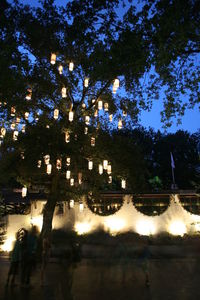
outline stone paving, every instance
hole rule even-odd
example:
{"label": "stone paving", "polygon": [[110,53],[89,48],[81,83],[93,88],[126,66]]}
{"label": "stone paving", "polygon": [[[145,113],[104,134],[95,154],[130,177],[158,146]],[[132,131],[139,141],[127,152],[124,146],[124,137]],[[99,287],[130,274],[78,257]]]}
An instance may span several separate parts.
{"label": "stone paving", "polygon": [[5,258],[0,260],[0,300],[73,300],[151,300],[196,300],[200,299],[200,260],[196,258],[170,259],[149,259],[150,287],[145,287],[145,276],[139,261],[136,259],[107,260],[84,259],[75,266],[71,267],[65,262],[50,262],[46,271],[46,285],[42,287],[40,284],[40,270],[39,265],[32,276],[31,288],[22,288],[18,285],[14,287],[5,287],[6,278],[9,266],[9,261]]}

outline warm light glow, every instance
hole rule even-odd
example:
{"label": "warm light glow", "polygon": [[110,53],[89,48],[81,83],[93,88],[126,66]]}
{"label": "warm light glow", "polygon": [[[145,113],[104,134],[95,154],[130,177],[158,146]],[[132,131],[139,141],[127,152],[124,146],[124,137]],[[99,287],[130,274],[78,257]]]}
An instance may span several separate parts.
{"label": "warm light glow", "polygon": [[69,121],[72,122],[74,117],[74,113],[75,112],[71,111],[69,113]]}
{"label": "warm light glow", "polygon": [[40,161],[39,159],[38,162],[37,167],[40,168],[42,163],[41,159]]}
{"label": "warm light glow", "polygon": [[48,165],[50,161],[50,155],[45,155],[44,157],[44,161],[46,165]]}
{"label": "warm light glow", "polygon": [[169,233],[171,233],[173,235],[178,235],[182,236],[187,232],[185,224],[181,221],[175,221],[171,223],[169,227]]}
{"label": "warm light glow", "polygon": [[16,130],[13,132],[13,140],[16,141],[17,141],[19,132]]}
{"label": "warm light glow", "polygon": [[91,146],[93,146],[94,148],[95,144],[95,137],[91,137]]}
{"label": "warm light glow", "polygon": [[29,114],[29,112],[25,112],[25,116],[24,114],[26,120],[28,120]]}
{"label": "warm light glow", "polygon": [[112,176],[110,174],[108,177],[108,183],[111,184],[112,182]]}
{"label": "warm light glow", "polygon": [[110,174],[112,173],[112,169],[111,165],[108,165],[107,168],[107,174],[111,175]]}
{"label": "warm light glow", "polygon": [[109,105],[108,103],[104,103],[104,110],[107,111],[108,111]]}
{"label": "warm light glow", "polygon": [[47,164],[47,171],[46,171],[48,175],[50,175],[52,171],[52,165],[51,164]]}
{"label": "warm light glow", "polygon": [[71,178],[70,181],[70,185],[73,186],[74,186],[74,178]]}
{"label": "warm light glow", "polygon": [[106,171],[107,170],[108,164],[108,160],[103,160],[103,167]]}
{"label": "warm light glow", "polygon": [[78,174],[78,183],[81,184],[82,184],[82,173],[80,171]]}
{"label": "warm light glow", "polygon": [[84,130],[84,134],[87,134],[88,132],[88,127],[85,127]]}
{"label": "warm light glow", "polygon": [[100,175],[103,174],[103,165],[101,164],[99,164],[99,173]]}
{"label": "warm light glow", "polygon": [[25,125],[22,125],[22,133],[25,133],[26,127]]}
{"label": "warm light glow", "polygon": [[22,197],[26,197],[27,195],[27,187],[23,187],[22,190]]}
{"label": "warm light glow", "polygon": [[88,125],[90,124],[90,117],[89,116],[85,116],[85,124]]}
{"label": "warm light glow", "polygon": [[59,111],[60,110],[56,109],[54,111],[54,119],[57,120],[59,116]]}
{"label": "warm light glow", "polygon": [[94,115],[94,117],[97,117],[98,115],[98,110],[95,110]]}
{"label": "warm light glow", "polygon": [[112,122],[113,116],[111,113],[109,116],[109,121]]}
{"label": "warm light glow", "polygon": [[43,223],[43,217],[42,215],[38,215],[36,216],[32,216],[30,219],[30,224],[33,226],[37,226],[39,230],[40,231],[41,231]]}
{"label": "warm light glow", "polygon": [[122,230],[125,226],[125,221],[123,219],[115,218],[111,218],[107,220],[105,220],[104,224],[107,230],[108,230],[113,234],[115,234]]}
{"label": "warm light glow", "polygon": [[16,109],[14,108],[16,107],[11,107],[11,116],[15,116]]}
{"label": "warm light glow", "polygon": [[88,169],[91,170],[93,169],[93,161],[88,161]]}
{"label": "warm light glow", "polygon": [[57,159],[56,163],[56,167],[59,171],[61,168],[62,164],[62,160],[61,159]]}
{"label": "warm light glow", "polygon": [[29,100],[27,101],[31,100],[32,96],[32,90],[30,87],[28,90],[27,88],[26,100]]}
{"label": "warm light glow", "polygon": [[68,169],[66,172],[66,179],[70,179],[71,173],[70,169],[69,171]]}
{"label": "warm light glow", "polygon": [[122,126],[122,121],[123,120],[119,119],[118,124],[118,128],[119,130],[122,129],[123,125]]}
{"label": "warm light glow", "polygon": [[91,225],[89,223],[85,222],[81,223],[76,223],[75,226],[75,231],[80,235],[85,234],[91,231]]}
{"label": "warm light glow", "polygon": [[2,250],[6,252],[8,252],[12,251],[14,244],[15,239],[14,236],[11,236],[7,238],[5,242],[1,247]]}
{"label": "warm light glow", "polygon": [[84,82],[84,86],[87,87],[88,87],[89,83],[89,78],[85,78]]}
{"label": "warm light glow", "polygon": [[66,98],[67,96],[66,91],[67,93],[67,90],[64,86],[61,91],[62,97],[62,98]]}
{"label": "warm light glow", "polygon": [[19,118],[21,117],[16,117],[16,124],[19,124],[21,119]]}
{"label": "warm light glow", "polygon": [[65,134],[65,142],[68,143],[70,142],[70,135],[68,131],[66,131]]}
{"label": "warm light glow", "polygon": [[126,181],[127,180],[123,179],[121,181],[121,186],[124,190],[126,187]]}
{"label": "warm light glow", "polygon": [[100,99],[98,102],[98,108],[100,111],[103,107],[103,103]]}
{"label": "warm light glow", "polygon": [[73,71],[74,67],[74,63],[72,62],[70,62],[69,65],[69,71]]}
{"label": "warm light glow", "polygon": [[63,66],[61,65],[59,65],[58,70],[60,75],[62,75],[63,71]]}
{"label": "warm light glow", "polygon": [[67,157],[66,160],[66,165],[69,166],[70,166],[71,161],[70,157]]}
{"label": "warm light glow", "polygon": [[52,65],[53,63],[53,66],[56,62],[56,55],[57,54],[53,53],[51,55],[51,61],[50,61]]}
{"label": "warm light glow", "polygon": [[141,235],[150,235],[155,234],[155,227],[152,221],[148,220],[141,220],[143,221],[139,221],[136,225],[136,229],[137,233],[139,233]]}
{"label": "warm light glow", "polygon": [[0,131],[1,133],[1,137],[4,137],[6,133],[6,129],[4,127],[0,129],[2,130]]}

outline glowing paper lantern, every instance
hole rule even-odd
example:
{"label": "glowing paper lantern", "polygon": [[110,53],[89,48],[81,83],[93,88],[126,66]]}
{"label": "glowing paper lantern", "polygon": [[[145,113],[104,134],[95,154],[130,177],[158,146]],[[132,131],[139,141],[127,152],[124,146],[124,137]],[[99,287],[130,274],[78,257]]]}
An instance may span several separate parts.
{"label": "glowing paper lantern", "polygon": [[44,161],[46,165],[48,165],[50,161],[50,155],[45,155],[44,157]]}
{"label": "glowing paper lantern", "polygon": [[6,133],[6,129],[3,127],[2,126],[0,133],[1,133],[1,137],[4,137]]}
{"label": "glowing paper lantern", "polygon": [[54,65],[56,62],[56,55],[57,54],[53,53],[52,52],[51,57],[50,63]]}
{"label": "glowing paper lantern", "polygon": [[99,100],[98,103],[98,108],[100,111],[103,107],[103,103],[102,100]]}
{"label": "glowing paper lantern", "polygon": [[70,134],[67,130],[65,133],[65,142],[68,143],[70,142]]}
{"label": "glowing paper lantern", "polygon": [[13,140],[16,141],[17,141],[19,132],[16,130],[13,132]]}
{"label": "glowing paper lantern", "polygon": [[93,161],[89,160],[91,161],[88,161],[88,169],[91,170],[93,169]]}
{"label": "glowing paper lantern", "polygon": [[69,65],[69,71],[73,71],[74,67],[74,63],[72,62],[70,62]]}
{"label": "glowing paper lantern", "polygon": [[24,117],[25,115],[25,120],[28,120],[29,116],[29,112],[25,112]]}
{"label": "glowing paper lantern", "polygon": [[96,101],[96,99],[92,99],[92,103],[93,105]]}
{"label": "glowing paper lantern", "polygon": [[60,110],[56,109],[54,111],[54,119],[57,120],[59,116],[59,111]]}
{"label": "glowing paper lantern", "polygon": [[85,127],[84,132],[84,134],[87,134],[88,132],[88,127]]}
{"label": "glowing paper lantern", "polygon": [[107,168],[107,173],[110,174],[111,174],[112,170],[112,169],[111,165],[108,165]]}
{"label": "glowing paper lantern", "polygon": [[41,168],[42,161],[40,160],[38,160],[37,167],[40,168]]}
{"label": "glowing paper lantern", "polygon": [[86,108],[86,104],[84,102],[82,105],[83,110],[84,109]]}
{"label": "glowing paper lantern", "polygon": [[111,174],[108,178],[108,183],[111,184],[112,182],[112,178]]}
{"label": "glowing paper lantern", "polygon": [[69,121],[72,122],[74,117],[74,113],[75,112],[71,111],[69,113]]}
{"label": "glowing paper lantern", "polygon": [[126,189],[126,181],[127,180],[123,179],[121,181],[121,187],[124,189]]}
{"label": "glowing paper lantern", "polygon": [[67,170],[66,173],[66,179],[70,179],[71,175],[71,171],[69,170]]}
{"label": "glowing paper lantern", "polygon": [[62,160],[61,159],[57,159],[56,163],[56,167],[59,171],[61,169],[62,165]]}
{"label": "glowing paper lantern", "polygon": [[59,65],[58,70],[60,75],[64,74],[63,73],[63,66],[61,65]]}
{"label": "glowing paper lantern", "polygon": [[62,97],[62,98],[66,98],[67,96],[67,91],[66,87],[63,87],[61,91]]}
{"label": "glowing paper lantern", "polygon": [[119,119],[118,124],[118,128],[119,130],[122,129],[123,125],[122,127],[122,121],[123,120]]}
{"label": "glowing paper lantern", "polygon": [[98,115],[98,110],[95,110],[94,115],[94,117],[97,117]]}
{"label": "glowing paper lantern", "polygon": [[25,133],[26,126],[24,125],[22,125],[22,133]]}
{"label": "glowing paper lantern", "polygon": [[85,116],[85,124],[88,125],[90,124],[90,117],[89,116]]}
{"label": "glowing paper lantern", "polygon": [[50,175],[52,171],[52,165],[51,164],[47,164],[47,170],[46,171],[48,175]]}
{"label": "glowing paper lantern", "polygon": [[124,109],[123,112],[123,116],[127,116],[127,113]]}
{"label": "glowing paper lantern", "polygon": [[15,116],[16,111],[15,107],[11,107],[11,116]]}
{"label": "glowing paper lantern", "polygon": [[104,110],[107,111],[108,111],[109,105],[108,103],[104,103]]}
{"label": "glowing paper lantern", "polygon": [[103,165],[101,164],[99,164],[99,173],[100,175],[103,174]]}
{"label": "glowing paper lantern", "polygon": [[29,100],[27,101],[31,100],[32,96],[32,90],[30,87],[28,90],[27,88],[26,100]]}
{"label": "glowing paper lantern", "polygon": [[94,148],[95,144],[95,137],[91,137],[91,146],[93,146]]}
{"label": "glowing paper lantern", "polygon": [[23,187],[22,190],[22,196],[23,198],[27,196],[27,187]]}
{"label": "glowing paper lantern", "polygon": [[82,173],[80,171],[78,174],[78,183],[81,184],[82,184]]}
{"label": "glowing paper lantern", "polygon": [[119,79],[115,79],[114,81],[113,88],[113,93],[115,94],[117,90],[119,87]]}
{"label": "glowing paper lantern", "polygon": [[111,113],[109,116],[109,121],[112,122],[113,116]]}
{"label": "glowing paper lantern", "polygon": [[73,186],[74,186],[74,178],[71,178],[70,181],[70,185]]}
{"label": "glowing paper lantern", "polygon": [[10,126],[12,130],[14,130],[16,125],[14,122],[10,124],[12,125]]}
{"label": "glowing paper lantern", "polygon": [[84,81],[84,86],[87,87],[88,87],[89,83],[89,78],[85,78]]}
{"label": "glowing paper lantern", "polygon": [[107,170],[108,164],[108,160],[103,160],[103,167],[106,171]]}
{"label": "glowing paper lantern", "polygon": [[66,160],[66,165],[69,166],[70,166],[71,161],[70,157],[67,157]]}

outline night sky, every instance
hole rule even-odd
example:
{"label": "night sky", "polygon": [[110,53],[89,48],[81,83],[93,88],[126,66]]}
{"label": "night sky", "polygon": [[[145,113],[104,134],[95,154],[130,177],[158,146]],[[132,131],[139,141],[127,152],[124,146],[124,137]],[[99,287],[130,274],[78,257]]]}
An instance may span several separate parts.
{"label": "night sky", "polygon": [[[187,110],[184,117],[182,117],[182,124],[177,126],[176,123],[176,119],[173,120],[174,124],[168,129],[167,128],[167,132],[174,132],[180,129],[186,130],[192,133],[197,131],[200,127],[200,112],[197,106],[196,106],[194,110]],[[162,123],[161,123],[159,114],[162,109],[162,93],[160,99],[155,102],[151,111],[152,112],[149,112],[145,111],[141,113],[140,120],[140,124],[147,128],[151,127],[155,129],[156,130],[160,129],[159,130],[163,131],[162,127]],[[38,6],[38,0],[21,0],[22,3],[31,5],[36,6]],[[59,5],[64,5],[69,1],[65,0],[56,0],[55,2]],[[120,15],[123,13],[124,9],[120,8],[119,7],[118,12]],[[12,2],[12,0],[9,1]]]}

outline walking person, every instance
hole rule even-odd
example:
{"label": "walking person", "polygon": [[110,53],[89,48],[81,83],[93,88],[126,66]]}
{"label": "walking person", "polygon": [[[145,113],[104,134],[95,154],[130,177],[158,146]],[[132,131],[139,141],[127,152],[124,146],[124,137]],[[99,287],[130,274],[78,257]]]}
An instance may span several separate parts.
{"label": "walking person", "polygon": [[20,242],[20,234],[18,231],[16,234],[16,239],[13,250],[11,254],[11,262],[9,270],[6,284],[8,285],[11,278],[11,285],[15,285],[15,280],[16,276],[18,273],[21,254],[20,251],[21,250],[20,247],[21,247]]}

